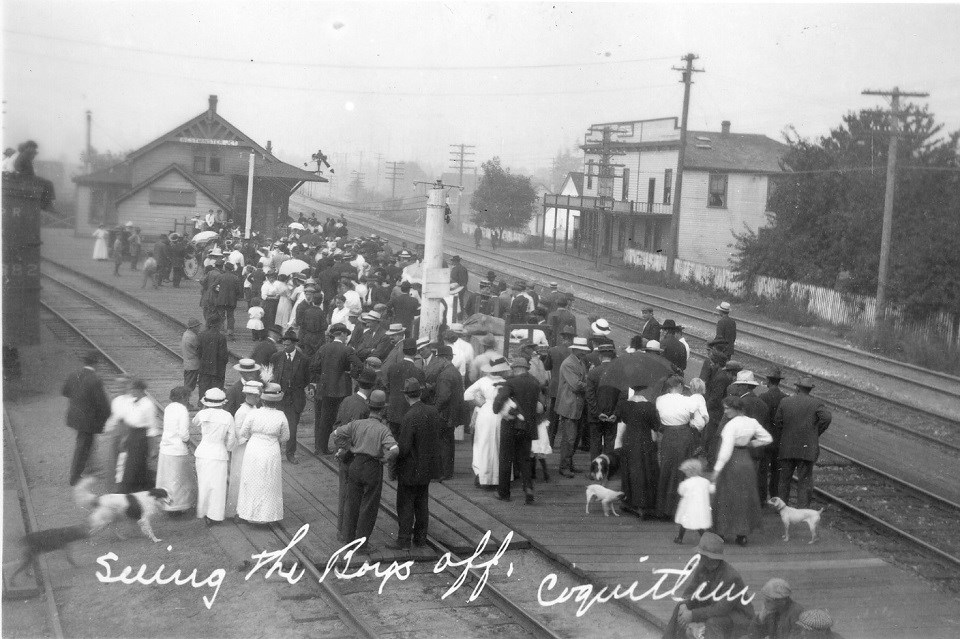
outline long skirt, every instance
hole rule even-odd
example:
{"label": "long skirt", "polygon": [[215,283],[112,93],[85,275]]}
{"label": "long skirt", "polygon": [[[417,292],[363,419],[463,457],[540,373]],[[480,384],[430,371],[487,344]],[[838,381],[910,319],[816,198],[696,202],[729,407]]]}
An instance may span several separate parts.
{"label": "long skirt", "polygon": [[93,256],[91,257],[95,260],[109,260],[109,254],[107,244],[105,238],[97,238],[94,245]]}
{"label": "long skirt", "polygon": [[262,307],[264,311],[263,322],[265,329],[269,330],[276,322],[279,300],[275,298],[267,298],[262,301]]}
{"label": "long skirt", "polygon": [[678,486],[685,477],[679,469],[682,462],[690,458],[699,445],[699,435],[696,430],[687,425],[682,426],[664,426],[662,439],[660,443],[660,466],[659,481],[657,493],[657,508],[659,516],[673,519],[679,501]]}
{"label": "long skirt", "polygon": [[480,485],[499,485],[499,463],[500,429],[501,417],[493,412],[492,401],[486,403],[477,410],[474,433],[472,467],[474,474],[478,477]]}
{"label": "long skirt", "polygon": [[625,445],[621,451],[620,469],[621,475],[621,490],[625,493],[623,502],[640,512],[645,511],[652,514],[657,508],[659,469],[657,459],[657,444],[653,442],[647,442],[642,445],[635,443],[629,447]]}
{"label": "long skirt", "polygon": [[168,455],[160,453],[158,457],[157,475],[156,486],[167,490],[172,503],[163,509],[167,511],[183,511],[187,510],[195,505],[197,489],[196,482],[196,469],[191,455]]}
{"label": "long skirt", "polygon": [[225,518],[225,509],[228,469],[228,460],[196,458],[196,464],[198,485],[197,518],[207,517],[212,520],[221,521]]}
{"label": "long skirt", "polygon": [[231,453],[230,466],[227,494],[225,513],[226,517],[232,517],[237,514],[237,509],[240,487],[242,467],[246,448],[246,443],[236,447]]}
{"label": "long skirt", "polygon": [[283,504],[281,453],[279,441],[275,438],[255,435],[247,443],[242,467],[237,508],[237,514],[246,521],[257,523],[269,523],[282,520],[284,515]]}
{"label": "long skirt", "polygon": [[126,444],[124,450],[126,452],[122,479],[119,491],[123,493],[132,493],[147,490],[154,487],[151,475],[148,468],[149,442],[146,428],[130,428],[126,437]]}
{"label": "long skirt", "polygon": [[760,500],[758,490],[755,464],[746,448],[737,447],[717,478],[714,508],[715,531],[720,535],[746,536],[755,530],[760,530],[762,517]]}
{"label": "long skirt", "polygon": [[291,318],[291,314],[293,307],[293,301],[286,295],[279,297],[276,315],[274,323],[285,329]]}

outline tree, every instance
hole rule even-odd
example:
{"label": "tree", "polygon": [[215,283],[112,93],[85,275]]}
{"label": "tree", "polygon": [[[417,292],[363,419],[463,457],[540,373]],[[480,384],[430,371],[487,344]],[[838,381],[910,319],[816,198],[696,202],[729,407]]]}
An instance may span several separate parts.
{"label": "tree", "polygon": [[503,229],[519,229],[528,224],[533,215],[536,193],[529,177],[511,173],[509,169],[503,169],[499,156],[482,163],[481,169],[483,173],[476,190],[472,197],[470,206],[474,223],[481,227],[493,229],[502,235]]}
{"label": "tree", "polygon": [[[871,296],[876,291],[883,209],[889,118],[883,110],[872,109],[846,115],[841,125],[815,142],[801,137],[791,130],[784,136],[790,147],[782,163],[797,175],[771,178],[775,189],[769,201],[768,226],[736,236],[735,270],[744,282],[759,274],[834,288],[843,273],[850,291]],[[960,236],[960,154],[958,150],[960,131],[945,135],[927,108],[912,105],[905,109],[899,150],[890,269],[889,293],[891,301],[904,304],[911,315],[922,316],[941,309],[960,311],[960,252],[951,246],[953,238]]]}
{"label": "tree", "polygon": [[[129,152],[116,153],[109,151],[102,153],[91,147],[91,151],[89,159],[89,172],[94,172],[111,167],[121,162],[125,159]],[[81,163],[86,165],[88,160],[86,152],[85,151],[80,154]]]}
{"label": "tree", "polygon": [[569,173],[574,172],[581,171],[583,166],[583,158],[579,153],[576,155],[572,154],[568,148],[562,151],[558,151],[553,161],[550,176],[550,186],[554,193],[558,193],[562,187],[566,178]]}

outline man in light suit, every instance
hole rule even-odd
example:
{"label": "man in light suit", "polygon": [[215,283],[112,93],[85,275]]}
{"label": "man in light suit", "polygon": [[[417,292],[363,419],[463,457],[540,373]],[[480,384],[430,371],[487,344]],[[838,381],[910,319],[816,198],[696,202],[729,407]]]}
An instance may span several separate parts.
{"label": "man in light suit", "polygon": [[281,340],[282,350],[274,354],[270,360],[273,370],[273,381],[280,385],[283,391],[281,406],[289,425],[290,437],[287,443],[286,458],[291,464],[298,464],[296,459],[297,431],[301,415],[306,405],[306,395],[305,390],[310,380],[309,364],[305,355],[297,346],[298,339],[296,333],[291,329],[286,332]]}
{"label": "man in light suit", "polygon": [[77,431],[76,445],[70,472],[69,482],[72,487],[78,482],[94,449],[95,435],[103,432],[105,423],[111,414],[110,402],[101,380],[94,370],[100,355],[92,351],[82,356],[83,367],[68,377],[62,389],[62,395],[69,399],[66,421],[67,425]]}

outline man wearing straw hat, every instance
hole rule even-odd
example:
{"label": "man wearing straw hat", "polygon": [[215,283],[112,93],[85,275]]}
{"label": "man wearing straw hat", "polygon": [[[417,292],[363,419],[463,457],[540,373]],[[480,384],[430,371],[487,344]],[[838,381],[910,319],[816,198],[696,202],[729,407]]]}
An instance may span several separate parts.
{"label": "man wearing straw hat", "polygon": [[736,321],[730,317],[731,306],[729,302],[723,301],[715,308],[720,317],[717,323],[715,340],[721,340],[726,343],[724,352],[728,358],[732,357],[734,352],[734,346],[737,336]]}
{"label": "man wearing straw hat", "polygon": [[578,430],[584,408],[587,370],[584,361],[591,351],[586,338],[575,337],[569,348],[570,353],[560,365],[557,398],[555,409],[559,417],[560,446],[561,450],[559,474],[564,477],[573,477],[578,471],[574,468],[573,461]]}
{"label": "man wearing straw hat", "polygon": [[256,363],[253,359],[243,358],[238,361],[232,368],[239,373],[240,377],[226,392],[227,399],[224,409],[228,411],[233,416],[239,407],[244,403],[244,384],[250,381],[259,381],[261,366]]}

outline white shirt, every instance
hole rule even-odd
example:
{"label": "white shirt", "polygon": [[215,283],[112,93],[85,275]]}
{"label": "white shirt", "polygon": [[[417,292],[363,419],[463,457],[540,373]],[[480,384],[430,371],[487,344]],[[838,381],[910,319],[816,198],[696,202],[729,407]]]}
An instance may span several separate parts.
{"label": "white shirt", "polygon": [[266,279],[261,286],[261,299],[269,299],[267,298],[277,299],[286,292],[286,284],[278,280],[271,281]]}
{"label": "white shirt", "polygon": [[665,426],[680,426],[688,424],[698,430],[702,430],[709,418],[703,397],[699,395],[685,396],[679,393],[668,393],[657,398],[656,406],[661,422]]}
{"label": "white shirt", "polygon": [[345,304],[345,309],[352,310],[354,315],[360,315],[362,311],[362,303],[360,295],[358,294],[356,290],[347,290],[344,292]]}
{"label": "white shirt", "polygon": [[142,428],[147,429],[147,437],[159,436],[162,432],[158,422],[156,408],[152,400],[147,396],[137,399],[129,395],[129,402],[125,405],[121,414],[119,417],[131,428]]}
{"label": "white shirt", "polygon": [[763,446],[772,443],[772,436],[754,419],[744,415],[740,415],[730,420],[724,427],[720,435],[721,442],[714,468],[715,473],[719,473],[730,459],[735,447],[742,447],[746,446],[755,447]]}
{"label": "white shirt", "polygon": [[467,369],[475,357],[475,352],[471,344],[459,337],[455,342],[450,345],[453,352],[452,363],[459,371],[461,375],[466,379],[466,375]]}
{"label": "white shirt", "polygon": [[549,346],[549,342],[543,330],[535,329],[531,331],[528,329],[515,329],[511,331],[510,339],[511,343],[518,343],[523,340],[530,338],[535,346]]}
{"label": "white shirt", "polygon": [[159,453],[171,456],[186,456],[189,451],[186,443],[190,438],[190,419],[187,407],[178,402],[171,402],[164,410],[162,437],[159,446]]}
{"label": "white shirt", "polygon": [[124,394],[116,397],[111,401],[111,414],[105,424],[105,432],[112,432],[116,427],[118,423],[122,418],[123,414],[127,411],[134,398],[128,394]]}
{"label": "white shirt", "polygon": [[228,254],[227,260],[231,263],[235,265],[235,270],[239,273],[244,267],[245,263],[243,255],[240,251],[235,249]]}

